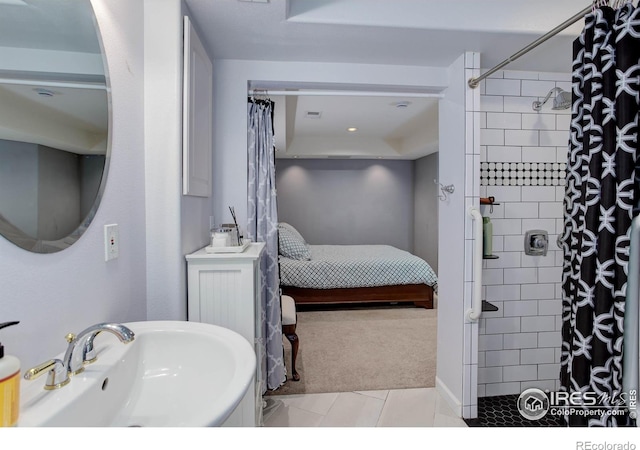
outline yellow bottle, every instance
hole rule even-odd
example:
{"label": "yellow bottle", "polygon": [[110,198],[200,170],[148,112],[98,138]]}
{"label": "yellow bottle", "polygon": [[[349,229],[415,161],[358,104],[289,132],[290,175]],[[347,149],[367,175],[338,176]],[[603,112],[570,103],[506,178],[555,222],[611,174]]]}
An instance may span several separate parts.
{"label": "yellow bottle", "polygon": [[[0,427],[16,426],[19,416],[20,392],[20,363],[19,359],[13,356],[4,354],[4,348],[0,342]],[[20,323],[18,322],[0,323],[0,329]]]}

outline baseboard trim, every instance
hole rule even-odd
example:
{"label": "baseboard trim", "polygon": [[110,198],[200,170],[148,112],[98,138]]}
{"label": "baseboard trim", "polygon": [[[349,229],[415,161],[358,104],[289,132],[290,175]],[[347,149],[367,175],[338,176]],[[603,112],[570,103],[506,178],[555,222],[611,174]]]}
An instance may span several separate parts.
{"label": "baseboard trim", "polygon": [[457,398],[441,380],[436,376],[435,381],[435,385],[436,389],[440,395],[444,398],[448,405],[458,417],[463,418],[462,409],[462,404]]}

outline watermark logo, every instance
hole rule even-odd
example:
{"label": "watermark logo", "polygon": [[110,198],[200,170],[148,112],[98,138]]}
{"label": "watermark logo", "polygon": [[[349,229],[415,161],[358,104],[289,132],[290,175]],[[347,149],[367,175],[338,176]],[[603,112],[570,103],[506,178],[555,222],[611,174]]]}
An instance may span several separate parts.
{"label": "watermark logo", "polygon": [[594,392],[563,392],[543,391],[537,388],[529,388],[521,393],[517,401],[517,409],[524,418],[531,420],[539,420],[548,414],[558,416],[578,415],[582,416],[623,415],[628,414],[631,419],[637,419],[637,394],[635,390],[631,390],[627,393],[623,393],[612,396],[606,393],[598,394]]}
{"label": "watermark logo", "polygon": [[517,401],[517,406],[518,410],[523,417],[530,420],[538,420],[544,417],[548,413],[550,406],[550,402],[548,397],[545,392],[537,388],[529,388],[521,393]]}
{"label": "watermark logo", "polygon": [[637,390],[633,389],[629,391],[628,401],[629,415],[631,419],[638,419],[637,406]]}

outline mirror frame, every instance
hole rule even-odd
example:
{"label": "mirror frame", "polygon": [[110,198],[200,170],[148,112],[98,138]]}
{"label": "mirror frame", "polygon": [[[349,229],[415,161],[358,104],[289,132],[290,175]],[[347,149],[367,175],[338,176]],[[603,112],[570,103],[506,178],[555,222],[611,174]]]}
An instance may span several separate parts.
{"label": "mirror frame", "polygon": [[[107,105],[107,140],[104,165],[100,182],[94,201],[89,211],[76,228],[68,236],[55,240],[45,240],[32,237],[18,229],[12,224],[6,221],[0,216],[0,235],[8,241],[27,251],[45,254],[59,252],[69,247],[79,240],[87,230],[93,221],[101,202],[106,186],[110,164],[112,148],[113,118],[111,83],[108,62],[102,35],[93,4],[91,0],[86,0],[93,13],[91,18],[100,48],[104,74]],[[10,229],[11,233],[5,233],[6,226]]]}

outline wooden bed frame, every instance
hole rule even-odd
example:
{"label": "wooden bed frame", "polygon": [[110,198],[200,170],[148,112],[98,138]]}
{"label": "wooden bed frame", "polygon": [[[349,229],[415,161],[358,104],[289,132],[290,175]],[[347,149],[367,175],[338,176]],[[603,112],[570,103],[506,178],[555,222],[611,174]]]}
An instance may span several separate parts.
{"label": "wooden bed frame", "polygon": [[433,309],[433,288],[425,284],[413,284],[409,285],[398,285],[374,287],[350,288],[319,289],[303,288],[287,286],[282,286],[282,290],[283,294],[293,297],[296,304],[326,304],[349,303],[380,302],[406,302],[411,301],[417,306],[429,309]]}

